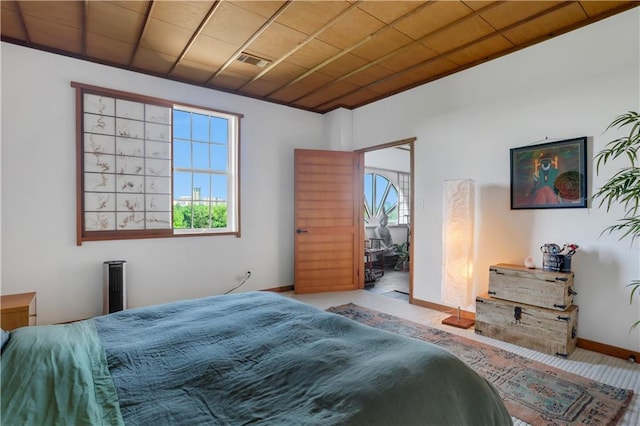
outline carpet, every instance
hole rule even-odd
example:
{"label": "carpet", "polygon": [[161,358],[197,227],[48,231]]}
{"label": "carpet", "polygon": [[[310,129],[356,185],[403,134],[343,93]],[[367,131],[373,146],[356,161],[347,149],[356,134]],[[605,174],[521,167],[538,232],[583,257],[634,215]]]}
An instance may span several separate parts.
{"label": "carpet", "polygon": [[613,425],[621,418],[633,395],[633,391],[614,387],[537,362],[508,351],[450,333],[350,303],[326,310],[376,328],[432,343],[449,350],[463,360],[495,386],[511,415],[532,425]]}

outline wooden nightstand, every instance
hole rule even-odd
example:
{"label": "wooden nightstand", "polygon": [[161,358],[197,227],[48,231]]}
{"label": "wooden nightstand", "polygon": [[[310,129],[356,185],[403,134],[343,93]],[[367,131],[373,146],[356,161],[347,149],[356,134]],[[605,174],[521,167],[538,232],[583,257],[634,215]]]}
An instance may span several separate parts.
{"label": "wooden nightstand", "polygon": [[12,330],[16,328],[25,326],[36,325],[36,292],[25,293],[9,295],[4,295],[0,296],[0,327],[6,331]]}

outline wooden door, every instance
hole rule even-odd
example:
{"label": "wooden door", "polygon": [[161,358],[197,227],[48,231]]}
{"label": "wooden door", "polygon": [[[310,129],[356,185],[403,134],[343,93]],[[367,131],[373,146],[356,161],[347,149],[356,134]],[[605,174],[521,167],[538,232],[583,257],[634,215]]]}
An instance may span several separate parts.
{"label": "wooden door", "polygon": [[295,266],[294,287],[295,293],[308,293],[353,290],[364,287],[364,280],[359,271],[363,263],[364,244],[362,226],[362,199],[363,183],[359,166],[362,162],[363,153],[333,151],[295,150],[295,228]]}

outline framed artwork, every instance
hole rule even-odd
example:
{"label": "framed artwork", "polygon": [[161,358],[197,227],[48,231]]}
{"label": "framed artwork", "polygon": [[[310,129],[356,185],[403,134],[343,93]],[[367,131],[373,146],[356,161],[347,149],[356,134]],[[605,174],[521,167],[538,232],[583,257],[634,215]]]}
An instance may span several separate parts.
{"label": "framed artwork", "polygon": [[514,148],[510,149],[511,189],[511,209],[579,208],[587,208],[587,193],[586,189],[587,175],[587,137],[581,137],[572,139]]}

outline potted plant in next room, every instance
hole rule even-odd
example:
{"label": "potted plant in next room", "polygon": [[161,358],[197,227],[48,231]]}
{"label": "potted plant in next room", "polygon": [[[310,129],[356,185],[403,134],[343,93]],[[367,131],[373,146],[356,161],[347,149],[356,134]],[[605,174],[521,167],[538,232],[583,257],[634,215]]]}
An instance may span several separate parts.
{"label": "potted plant in next room", "polygon": [[405,242],[401,244],[393,244],[394,254],[398,256],[396,262],[394,269],[397,270],[407,270],[408,268],[409,256],[408,243]]}
{"label": "potted plant in next room", "polygon": [[[640,113],[632,111],[618,116],[606,129],[619,128],[629,129],[629,134],[609,142],[595,157],[596,163],[596,173],[599,173],[600,167],[619,157],[626,158],[627,165],[609,178],[607,182],[593,194],[593,200],[599,199],[599,207],[606,206],[607,212],[616,203],[622,204],[625,209],[624,217],[615,224],[608,227],[603,231],[611,233],[618,232],[622,233],[620,240],[629,237],[633,240],[640,236],[640,159],[637,154],[640,149]],[[633,303],[634,295],[640,296],[640,280],[633,280],[628,286],[631,290],[629,303]],[[631,330],[640,324],[640,320],[631,325]]]}

